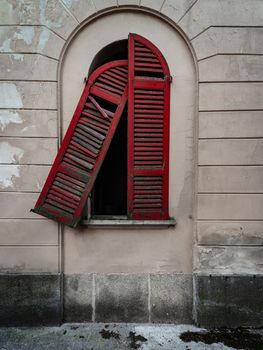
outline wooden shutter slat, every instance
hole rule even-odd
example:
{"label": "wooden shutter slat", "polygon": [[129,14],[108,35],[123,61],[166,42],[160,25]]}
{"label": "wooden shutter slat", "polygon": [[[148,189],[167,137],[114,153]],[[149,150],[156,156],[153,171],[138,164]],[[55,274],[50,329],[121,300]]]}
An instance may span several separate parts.
{"label": "wooden shutter slat", "polygon": [[169,219],[168,208],[169,148],[169,122],[170,74],[166,61],[160,52],[154,45],[144,38],[135,34],[129,34],[129,76],[128,117],[128,171],[129,175],[128,180],[128,217],[131,219]]}
{"label": "wooden shutter slat", "polygon": [[[39,214],[53,219],[73,227],[75,227],[79,221],[88,196],[92,188],[107,151],[116,129],[127,99],[127,85],[123,84],[124,79],[128,80],[127,60],[120,60],[114,62],[108,63],[97,69],[91,76],[83,92],[57,156],[41,193],[33,211]],[[104,84],[97,83],[103,73],[113,74],[116,81],[120,78],[120,83],[117,88],[113,87],[113,81],[104,79]],[[107,109],[102,106],[103,101],[112,104],[112,110]]]}

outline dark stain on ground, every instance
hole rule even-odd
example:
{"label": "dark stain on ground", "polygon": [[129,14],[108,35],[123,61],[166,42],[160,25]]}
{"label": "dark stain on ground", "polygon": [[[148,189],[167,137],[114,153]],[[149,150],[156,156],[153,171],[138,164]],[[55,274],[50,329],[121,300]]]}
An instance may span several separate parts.
{"label": "dark stain on ground", "polygon": [[136,335],[136,333],[134,332],[129,332],[128,340],[130,340],[130,347],[133,349],[138,349],[140,347],[142,343],[147,341],[147,339],[141,335]]}
{"label": "dark stain on ground", "polygon": [[67,330],[64,330],[63,334],[64,336],[67,332]]}
{"label": "dark stain on ground", "polygon": [[236,329],[217,329],[209,331],[201,332],[185,332],[180,335],[181,340],[185,342],[192,342],[190,341],[198,342],[202,342],[206,344],[221,343],[227,346],[232,347],[236,349],[249,350],[263,350],[263,338],[260,334],[250,333],[247,329],[241,328]]}
{"label": "dark stain on ground", "polygon": [[100,333],[102,337],[102,338],[107,339],[113,338],[118,339],[120,339],[120,334],[116,332],[103,329],[100,332]]}

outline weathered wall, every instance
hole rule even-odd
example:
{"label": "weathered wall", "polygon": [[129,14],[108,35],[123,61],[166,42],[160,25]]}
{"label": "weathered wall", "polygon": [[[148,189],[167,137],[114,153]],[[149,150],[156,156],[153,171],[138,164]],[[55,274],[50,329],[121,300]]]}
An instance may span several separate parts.
{"label": "weathered wall", "polygon": [[[175,230],[163,230],[164,239],[160,241],[158,231],[144,232],[147,240],[142,241],[139,232],[111,232],[92,230],[84,238],[84,233],[65,232],[65,267],[67,272],[138,272],[191,272],[191,238],[195,238],[194,250],[195,322],[224,325],[230,309],[233,319],[240,320],[240,324],[262,324],[262,318],[257,311],[260,307],[251,301],[262,296],[263,220],[263,164],[262,153],[263,120],[262,57],[263,37],[262,33],[263,5],[262,0],[179,0],[132,0],[126,1],[118,0],[70,0],[20,1],[2,0],[0,11],[0,173],[0,272],[5,273],[56,273],[61,271],[62,236],[56,224],[37,217],[28,211],[34,204],[57,149],[59,92],[57,67],[62,61],[61,52],[65,44],[69,42],[71,33],[78,30],[81,22],[106,11],[120,11],[123,6],[130,6],[135,11],[149,10],[164,20],[150,19],[167,28],[166,20],[183,31],[196,56],[199,73],[199,100],[197,104],[199,111],[197,132],[198,136],[198,173],[196,178],[197,204],[192,212],[196,227],[183,238],[180,230],[181,212],[177,210],[178,197],[171,196],[171,213],[177,216],[178,226]],[[93,308],[93,320],[97,319],[94,309],[100,297],[109,296],[107,289],[100,293],[102,275],[93,275],[90,289],[98,291],[97,298],[93,295],[90,305],[85,295],[86,304]],[[193,122],[174,126],[181,144],[174,146],[174,172],[178,165],[176,152],[192,142],[184,144],[186,128]],[[144,289],[145,280],[138,277],[140,285],[136,298],[139,294],[148,302],[147,317],[151,320],[152,288]],[[158,32],[147,33],[146,21],[140,25],[144,35],[157,43],[165,53],[170,50],[170,44],[162,43]],[[165,305],[170,304],[174,285],[166,274],[167,295],[155,281],[156,290],[160,291]],[[171,175],[172,183],[171,193],[179,194],[182,188],[185,167],[178,174]],[[142,243],[141,250],[131,250],[127,259],[117,259],[116,252],[128,244],[132,247],[138,247]],[[88,67],[81,68],[76,65],[76,76],[70,78],[80,92],[81,86],[79,78]],[[101,250],[101,256],[108,261],[111,257],[116,264],[103,269],[102,258],[91,247]],[[182,41],[181,49],[186,51],[186,46],[174,29],[174,43]],[[117,302],[129,294],[129,282],[123,295],[115,293]],[[73,286],[82,296],[81,283],[69,282],[68,286]],[[168,265],[161,268],[155,262],[160,260],[161,253]],[[169,320],[180,320],[175,310]],[[77,303],[67,293],[69,304]],[[104,37],[103,33],[96,38],[103,43]],[[108,291],[113,279],[108,275]],[[223,316],[215,320],[212,316],[217,313]],[[193,200],[186,195],[188,204]],[[2,280],[3,288],[9,284]],[[190,127],[186,133],[193,135]],[[181,243],[181,250],[174,246]],[[84,28],[76,38],[84,34]],[[251,293],[245,293],[249,285]],[[179,296],[173,305],[181,301]],[[182,291],[184,284],[178,282]],[[191,192],[187,183],[186,192]],[[140,258],[135,263],[133,256]],[[57,281],[52,287],[57,290]],[[74,110],[73,103],[68,112]],[[70,113],[62,118],[70,118]],[[82,258],[89,255],[93,259]],[[173,246],[167,250],[168,243]],[[106,41],[110,39],[107,32]]]}

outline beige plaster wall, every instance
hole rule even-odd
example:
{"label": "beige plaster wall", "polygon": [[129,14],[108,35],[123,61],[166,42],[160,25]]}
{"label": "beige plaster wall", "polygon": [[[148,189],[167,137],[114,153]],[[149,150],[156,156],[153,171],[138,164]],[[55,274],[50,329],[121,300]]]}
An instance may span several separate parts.
{"label": "beige plaster wall", "polygon": [[104,229],[85,228],[74,230],[64,228],[64,264],[66,273],[89,272],[169,272],[173,271],[188,273],[192,271],[193,223],[193,208],[194,140],[194,124],[196,108],[197,80],[193,57],[186,43],[178,32],[168,24],[151,15],[130,11],[109,14],[94,21],[81,30],[72,40],[63,58],[61,74],[62,124],[64,134],[75,109],[84,86],[83,79],[86,76],[93,58],[103,47],[117,40],[127,39],[129,32],[134,32],[144,36],[154,43],[162,52],[168,63],[173,79],[171,86],[170,146],[170,193],[169,197],[170,215],[177,218],[177,227],[172,229]]}

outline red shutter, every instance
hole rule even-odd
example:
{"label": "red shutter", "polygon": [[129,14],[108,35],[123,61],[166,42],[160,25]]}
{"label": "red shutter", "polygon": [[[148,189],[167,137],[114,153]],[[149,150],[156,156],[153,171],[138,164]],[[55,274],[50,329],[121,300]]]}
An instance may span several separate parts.
{"label": "red shutter", "polygon": [[127,99],[127,78],[128,80],[127,60],[123,60],[105,64],[96,70],[91,76],[83,92],[59,151],[39,198],[33,211],[39,214],[53,219],[73,227],[75,227],[79,221],[88,196],[91,190],[116,129]]}
{"label": "red shutter", "polygon": [[154,45],[144,38],[135,34],[129,34],[129,58],[128,113],[128,217],[132,219],[168,219],[168,192],[169,170],[169,119],[170,97],[170,76],[169,69],[165,60],[161,53]]}

